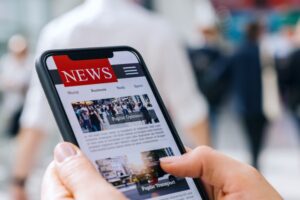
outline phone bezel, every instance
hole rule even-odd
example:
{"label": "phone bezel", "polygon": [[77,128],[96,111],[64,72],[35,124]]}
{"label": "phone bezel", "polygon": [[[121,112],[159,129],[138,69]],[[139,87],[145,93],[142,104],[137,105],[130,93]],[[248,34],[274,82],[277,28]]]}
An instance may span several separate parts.
{"label": "phone bezel", "polygon": [[[55,50],[50,50],[43,53],[36,61],[36,70],[49,103],[56,121],[57,123],[64,141],[70,142],[74,144],[79,147],[78,143],[66,113],[59,95],[55,87],[55,85],[51,77],[47,66],[46,61],[50,56],[59,55],[69,55],[75,52],[80,54],[80,52],[84,52],[85,55],[90,54],[87,52],[93,53],[97,52],[100,54],[110,54],[117,51],[128,51],[134,54],[137,58],[141,66],[145,76],[155,97],[165,119],[180,152],[182,154],[186,153],[186,150],[170,117],[159,93],[150,74],[142,57],[138,51],[131,47],[127,46],[118,46],[114,47],[88,48],[65,49]],[[196,186],[203,200],[209,200],[203,184],[199,179],[193,179]]]}

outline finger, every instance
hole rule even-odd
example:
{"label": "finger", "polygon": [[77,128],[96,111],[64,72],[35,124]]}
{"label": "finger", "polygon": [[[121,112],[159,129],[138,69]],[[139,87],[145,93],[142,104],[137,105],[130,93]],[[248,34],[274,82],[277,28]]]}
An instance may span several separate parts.
{"label": "finger", "polygon": [[43,180],[42,186],[41,199],[44,200],[71,200],[72,195],[71,194],[64,186],[59,179],[55,170],[55,165],[53,161],[48,167],[45,173]]}
{"label": "finger", "polygon": [[[209,197],[209,199],[214,199],[213,196],[213,191],[212,187],[208,184],[207,184],[202,180],[201,180],[205,188],[205,190]],[[185,146],[185,149],[187,153],[191,152],[193,149],[187,146]]]}
{"label": "finger", "polygon": [[[213,186],[224,189],[232,179],[238,179],[241,181],[246,178],[243,174],[249,174],[248,171],[251,171],[249,167],[230,158],[217,152],[210,148],[205,146],[201,146],[181,156],[169,157],[164,158],[160,159],[162,168],[167,172],[172,174],[176,176],[185,177],[189,177],[200,178],[206,183]],[[247,173],[244,172],[247,170]]]}
{"label": "finger", "polygon": [[90,162],[76,146],[69,143],[62,143],[57,145],[54,152],[55,164],[57,172],[61,181],[68,189],[74,196],[75,199],[79,199],[83,200],[88,199],[99,199],[100,197],[103,199],[124,199],[124,196],[104,179],[102,177],[96,170],[94,166]]}

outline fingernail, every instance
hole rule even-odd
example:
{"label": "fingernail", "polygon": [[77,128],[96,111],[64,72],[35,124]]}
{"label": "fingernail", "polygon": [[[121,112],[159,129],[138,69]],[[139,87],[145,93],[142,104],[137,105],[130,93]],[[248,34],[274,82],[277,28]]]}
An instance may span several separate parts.
{"label": "fingernail", "polygon": [[169,157],[164,157],[160,158],[160,162],[165,164],[169,164],[177,161],[182,157],[180,156],[171,156]]}
{"label": "fingernail", "polygon": [[58,144],[55,149],[54,154],[54,158],[57,162],[61,163],[65,161],[68,158],[76,155],[77,154],[76,150],[71,144],[65,143],[60,143],[62,144]]}

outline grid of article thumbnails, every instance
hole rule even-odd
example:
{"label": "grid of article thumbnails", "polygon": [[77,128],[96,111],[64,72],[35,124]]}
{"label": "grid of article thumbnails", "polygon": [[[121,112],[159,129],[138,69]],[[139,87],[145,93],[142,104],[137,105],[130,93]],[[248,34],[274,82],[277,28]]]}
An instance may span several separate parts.
{"label": "grid of article thumbnails", "polygon": [[[175,155],[170,147],[141,152],[132,152],[131,156],[125,155],[101,159],[95,161],[98,170],[106,180],[120,190],[130,199],[145,199],[157,197],[170,194],[177,192],[188,190],[189,186],[184,178],[178,178],[164,172],[160,166],[159,159],[163,157]],[[160,122],[155,112],[152,104],[147,94],[138,95],[114,98],[76,102],[73,102],[72,105],[83,134],[96,133],[101,134],[101,131],[121,128],[154,124]]]}

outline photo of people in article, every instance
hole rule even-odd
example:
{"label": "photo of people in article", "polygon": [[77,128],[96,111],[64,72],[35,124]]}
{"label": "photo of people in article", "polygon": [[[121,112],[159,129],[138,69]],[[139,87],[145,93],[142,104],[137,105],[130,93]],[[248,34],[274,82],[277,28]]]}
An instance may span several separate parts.
{"label": "photo of people in article", "polygon": [[154,110],[151,102],[147,94],[142,95],[138,95],[106,99],[83,101],[71,103],[83,133],[95,132],[98,131],[109,130],[117,128],[129,127],[147,124],[159,123],[159,120]]}

